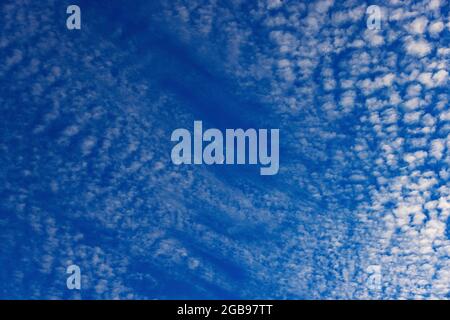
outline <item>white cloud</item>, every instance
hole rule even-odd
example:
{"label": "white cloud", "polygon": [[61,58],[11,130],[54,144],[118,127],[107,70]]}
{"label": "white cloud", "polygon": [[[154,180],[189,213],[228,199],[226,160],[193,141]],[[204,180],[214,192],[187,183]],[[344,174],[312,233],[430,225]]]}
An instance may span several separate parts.
{"label": "white cloud", "polygon": [[438,9],[441,5],[441,0],[433,0],[429,1],[428,5],[429,9],[433,10]]}
{"label": "white cloud", "polygon": [[415,98],[410,99],[405,102],[404,105],[407,110],[413,110],[417,109],[420,106],[421,102],[420,98],[415,97]]}
{"label": "white cloud", "polygon": [[267,0],[267,8],[270,9],[276,9],[282,6],[283,5],[283,1],[281,0]]}
{"label": "white cloud", "polygon": [[422,16],[415,19],[414,20],[409,26],[409,29],[412,33],[417,34],[422,34],[424,33],[428,23],[428,19],[426,17]]}
{"label": "white cloud", "polygon": [[442,158],[444,150],[445,150],[445,144],[443,139],[436,139],[432,141],[430,153],[432,156],[438,160],[439,160]]}
{"label": "white cloud", "polygon": [[424,159],[428,156],[427,152],[423,151],[418,151],[414,153],[406,153],[403,159],[411,165],[420,165],[424,163]]}
{"label": "white cloud", "polygon": [[441,112],[439,116],[440,120],[443,121],[450,121],[450,110],[446,110],[446,111]]}
{"label": "white cloud", "polygon": [[417,56],[418,57],[422,57],[426,56],[431,52],[432,48],[431,44],[427,42],[427,41],[423,39],[418,40],[408,39],[405,45],[406,50],[409,55]]}
{"label": "white cloud", "polygon": [[442,86],[446,84],[448,77],[448,73],[447,71],[442,69],[435,73],[432,78],[435,83],[435,86]]}
{"label": "white cloud", "polygon": [[436,35],[443,31],[444,27],[444,23],[441,21],[438,21],[431,23],[428,28],[428,30],[431,34]]}
{"label": "white cloud", "polygon": [[421,73],[418,78],[418,81],[426,86],[426,87],[431,88],[445,85],[447,81],[448,77],[448,73],[446,70],[442,69],[435,73],[427,72]]}
{"label": "white cloud", "polygon": [[411,113],[406,113],[404,117],[404,122],[408,124],[411,124],[419,122],[422,112],[409,112]]}

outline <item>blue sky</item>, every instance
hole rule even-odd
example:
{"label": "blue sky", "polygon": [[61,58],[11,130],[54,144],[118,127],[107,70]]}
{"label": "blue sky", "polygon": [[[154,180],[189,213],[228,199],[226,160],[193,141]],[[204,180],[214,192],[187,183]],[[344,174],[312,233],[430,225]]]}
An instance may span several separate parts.
{"label": "blue sky", "polygon": [[[450,118],[448,80],[450,50],[449,4],[447,0],[389,1],[190,0],[156,1],[7,1],[0,3],[0,298],[27,299],[257,299],[425,299],[450,297]],[[178,166],[171,164],[171,132],[178,127],[192,129],[194,120],[201,120],[207,128],[280,128],[280,172],[273,176],[260,176],[256,166]],[[66,7],[71,4],[81,6],[82,30],[66,30]],[[66,268],[73,263],[81,267],[82,290],[66,289]],[[377,4],[382,11],[381,30],[368,30],[366,8]],[[373,269],[379,270],[379,288],[372,287]]]}

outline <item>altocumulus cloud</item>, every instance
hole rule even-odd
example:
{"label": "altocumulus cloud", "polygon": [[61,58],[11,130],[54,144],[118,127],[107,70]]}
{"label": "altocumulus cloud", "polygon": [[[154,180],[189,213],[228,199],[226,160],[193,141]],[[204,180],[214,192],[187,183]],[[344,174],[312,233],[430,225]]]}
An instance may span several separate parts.
{"label": "altocumulus cloud", "polygon": [[[450,112],[448,108],[449,1],[389,1],[378,3],[382,10],[381,30],[366,29],[366,8],[373,3],[349,1],[196,1],[135,1],[131,4],[79,1],[82,12],[82,30],[65,29],[67,1],[21,1],[3,1],[0,7],[0,103],[2,114],[0,118],[0,227],[0,297],[5,298],[356,298],[448,298],[450,293],[449,228],[450,200]],[[280,168],[277,175],[262,178],[254,167],[174,166],[170,160],[170,133],[177,128],[190,128],[196,119],[213,128],[280,128]],[[66,289],[66,266],[75,264],[81,267],[82,291]],[[381,272],[378,289],[369,284],[373,270]]]}

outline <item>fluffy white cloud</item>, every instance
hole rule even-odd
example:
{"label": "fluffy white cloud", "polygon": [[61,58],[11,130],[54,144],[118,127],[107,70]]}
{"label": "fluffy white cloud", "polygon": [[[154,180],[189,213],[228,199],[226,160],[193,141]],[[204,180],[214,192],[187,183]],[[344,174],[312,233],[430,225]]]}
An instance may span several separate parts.
{"label": "fluffy white cloud", "polygon": [[444,150],[445,150],[445,144],[443,139],[436,139],[432,141],[430,153],[432,156],[438,160],[439,160],[442,158]]}
{"label": "fluffy white cloud", "polygon": [[428,19],[426,17],[422,16],[415,19],[414,20],[414,21],[410,23],[409,28],[410,31],[415,34],[423,34],[425,31],[428,23]]}
{"label": "fluffy white cloud", "polygon": [[428,28],[428,30],[431,34],[435,35],[438,34],[443,31],[444,27],[444,23],[441,21],[437,21],[432,23],[431,23]]}
{"label": "fluffy white cloud", "polygon": [[410,39],[409,38],[406,42],[405,47],[408,54],[419,57],[423,57],[428,55],[431,51],[432,47],[430,43],[423,39],[416,40]]}

